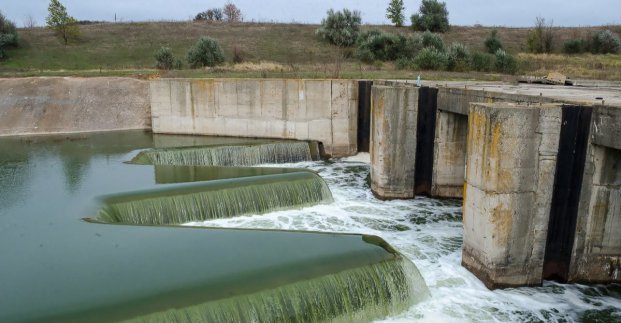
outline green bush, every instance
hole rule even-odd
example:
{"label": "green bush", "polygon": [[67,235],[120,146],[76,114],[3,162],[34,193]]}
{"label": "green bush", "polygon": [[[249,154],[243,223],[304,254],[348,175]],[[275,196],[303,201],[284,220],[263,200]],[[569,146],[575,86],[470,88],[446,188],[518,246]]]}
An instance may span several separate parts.
{"label": "green bush", "polygon": [[508,74],[515,74],[517,71],[517,61],[512,55],[501,49],[499,49],[495,54],[495,67],[497,72]]}
{"label": "green bush", "polygon": [[371,63],[375,61],[392,61],[402,57],[412,57],[410,46],[414,43],[405,36],[388,33],[384,33],[378,30],[373,30],[363,33],[358,37],[356,57],[361,60],[367,63]]}
{"label": "green bush", "polygon": [[413,59],[409,58],[400,58],[395,61],[395,67],[399,70],[403,70],[414,69],[416,68],[416,64],[414,63]]}
{"label": "green bush", "polygon": [[553,50],[554,39],[553,26],[551,21],[548,25],[545,20],[545,19],[541,17],[537,17],[535,23],[535,27],[529,33],[527,39],[527,45],[530,51],[534,53],[551,53]]}
{"label": "green bush", "polygon": [[587,51],[589,45],[588,44],[585,40],[581,39],[572,39],[564,42],[563,51],[567,54],[578,54]]}
{"label": "green bush", "polygon": [[598,54],[619,53],[621,50],[621,40],[618,35],[609,30],[604,30],[594,34],[592,39],[591,46],[591,52]]}
{"label": "green bush", "polygon": [[156,60],[156,68],[161,69],[168,70],[173,69],[175,61],[175,59],[171,48],[167,47],[162,47],[156,51],[154,56]]}
{"label": "green bush", "polygon": [[4,16],[2,12],[0,12],[0,59],[4,59],[8,57],[7,56],[6,49],[10,47],[18,45],[18,35],[16,29],[15,24]]}
{"label": "green bush", "polygon": [[187,60],[189,64],[192,68],[197,68],[207,66],[212,67],[223,63],[225,61],[223,52],[220,46],[217,41],[211,38],[207,37],[201,37],[195,45],[188,51],[187,56]]}
{"label": "green bush", "polygon": [[439,51],[444,51],[444,43],[440,35],[432,33],[433,32],[427,31],[422,34],[422,47],[433,47],[437,49]]}
{"label": "green bush", "polygon": [[354,45],[358,37],[361,21],[360,11],[352,11],[345,9],[341,12],[330,9],[327,13],[327,17],[322,20],[321,25],[316,31],[316,34],[323,39],[334,45],[342,47],[346,47]]}
{"label": "green bush", "polygon": [[446,68],[448,64],[448,59],[447,54],[443,52],[434,47],[425,47],[420,51],[414,59],[414,63],[420,68],[426,70],[442,70]]}
{"label": "green bush", "polygon": [[498,37],[497,36],[497,30],[495,29],[490,32],[490,33],[485,40],[484,44],[486,48],[488,53],[492,54],[496,53],[499,49],[503,49],[503,47],[502,43]]}
{"label": "green bush", "polygon": [[455,71],[467,71],[469,67],[470,58],[470,54],[468,48],[464,44],[460,43],[452,43],[449,47],[447,51],[447,56],[448,60],[447,65],[448,70]]}
{"label": "green bush", "polygon": [[440,2],[436,0],[423,0],[419,8],[419,13],[415,14],[411,16],[412,28],[419,31],[444,32],[449,31],[448,12],[445,2]]}
{"label": "green bush", "polygon": [[490,72],[494,69],[495,63],[495,59],[494,55],[480,52],[476,52],[471,55],[470,60],[470,66],[472,70],[483,72]]}

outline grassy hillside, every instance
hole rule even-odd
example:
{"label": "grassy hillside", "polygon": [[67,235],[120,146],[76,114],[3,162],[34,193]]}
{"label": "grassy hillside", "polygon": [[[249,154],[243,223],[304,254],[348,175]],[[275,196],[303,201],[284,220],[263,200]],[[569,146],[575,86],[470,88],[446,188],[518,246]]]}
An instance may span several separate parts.
{"label": "grassy hillside", "polygon": [[[184,70],[163,73],[163,76],[204,76],[208,73],[220,76],[289,77],[330,77],[335,74],[336,48],[320,41],[315,35],[316,25],[290,24],[260,24],[254,23],[232,24],[214,24],[187,22],[146,22],[138,23],[97,24],[81,26],[81,38],[65,47],[50,30],[43,28],[19,29],[21,47],[9,51],[10,59],[0,62],[0,76],[44,75],[145,75],[157,73],[153,53],[161,46],[171,47],[177,57],[184,59],[186,51],[202,36],[209,36],[218,40],[224,48],[229,65],[213,70]],[[554,55],[521,55],[521,73],[544,73],[550,70],[558,70],[576,78],[597,78],[621,80],[621,55],[582,55],[576,56]],[[351,58],[341,66],[341,77],[370,77],[407,78],[417,73],[413,71],[397,71],[391,63],[370,66],[362,64]],[[442,36],[447,43],[455,41],[463,42],[473,50],[482,50],[484,39],[492,28],[486,27],[457,27]],[[499,36],[508,50],[514,53],[524,52],[528,28],[499,28]],[[556,30],[558,48],[566,39],[589,35],[600,28],[560,28]],[[493,79],[499,76],[476,73],[466,74],[433,72],[436,77]],[[272,64],[246,64],[232,67],[233,52],[236,47],[244,52],[245,60],[252,63],[267,62]],[[389,26],[363,26],[363,30],[376,29],[398,33],[411,33],[410,28],[397,28]]]}

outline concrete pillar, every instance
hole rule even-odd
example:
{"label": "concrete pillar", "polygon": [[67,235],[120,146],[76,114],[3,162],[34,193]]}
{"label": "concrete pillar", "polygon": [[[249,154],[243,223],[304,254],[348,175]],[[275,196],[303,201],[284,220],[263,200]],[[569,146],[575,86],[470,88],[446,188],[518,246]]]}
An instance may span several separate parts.
{"label": "concrete pillar", "polygon": [[587,152],[580,202],[578,210],[576,230],[568,281],[572,282],[597,283],[621,282],[621,108],[605,107],[597,107],[593,113],[593,122],[591,128],[591,134]]}
{"label": "concrete pillar", "polygon": [[466,154],[468,127],[468,115],[438,110],[436,129],[436,135],[434,147],[434,156],[431,195],[439,197],[456,198],[463,198],[463,191],[465,174]]}
{"label": "concrete pillar", "polygon": [[417,123],[418,88],[393,86],[374,86],[372,90],[371,135],[370,153],[371,157],[371,190],[379,199],[405,199],[414,197],[414,191]]}
{"label": "concrete pillar", "polygon": [[463,204],[464,240],[462,264],[476,275],[490,288],[537,285],[541,284],[549,214],[553,188],[561,120],[561,110],[557,106],[537,107],[521,106],[504,103],[489,104],[472,104],[470,108],[467,144],[467,162]]}

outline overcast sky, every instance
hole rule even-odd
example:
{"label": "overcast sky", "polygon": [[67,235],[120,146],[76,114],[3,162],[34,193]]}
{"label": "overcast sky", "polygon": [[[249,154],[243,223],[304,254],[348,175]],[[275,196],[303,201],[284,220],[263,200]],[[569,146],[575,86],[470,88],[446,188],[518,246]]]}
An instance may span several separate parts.
{"label": "overcast sky", "polygon": [[[454,25],[472,25],[476,24],[502,26],[532,26],[536,16],[540,16],[553,21],[555,26],[577,26],[615,24],[621,24],[621,0],[446,0],[450,23]],[[120,21],[169,20],[185,20],[193,16],[198,12],[214,7],[222,7],[227,0],[64,0],[60,0],[68,9],[69,14],[80,20],[99,20],[114,21],[115,13]],[[389,0],[232,0],[241,9],[246,21],[262,21],[319,23],[329,8],[340,9],[345,8],[361,10],[363,23],[378,24],[389,23],[385,16],[385,10]],[[49,0],[0,0],[0,10],[10,19],[21,27],[28,16],[34,17],[39,26],[44,24]],[[421,0],[405,0],[406,17],[417,11]]]}

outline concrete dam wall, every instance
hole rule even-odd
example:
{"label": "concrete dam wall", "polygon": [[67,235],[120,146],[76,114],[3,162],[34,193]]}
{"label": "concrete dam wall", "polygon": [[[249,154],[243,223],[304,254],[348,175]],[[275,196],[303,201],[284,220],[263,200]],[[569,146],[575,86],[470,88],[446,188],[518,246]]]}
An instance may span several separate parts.
{"label": "concrete dam wall", "polygon": [[[383,199],[412,198],[419,194],[441,197],[463,198],[464,243],[462,257],[463,265],[475,274],[490,288],[539,285],[546,279],[568,282],[621,282],[621,147],[621,108],[549,97],[440,87],[435,101],[428,98],[431,88],[417,88],[405,83],[374,84],[372,92],[371,188],[375,195]],[[428,183],[431,176],[431,191],[422,190]],[[429,150],[434,160],[429,168]],[[430,136],[434,138],[430,148],[427,140]],[[421,116],[435,114],[435,119]]]}
{"label": "concrete dam wall", "polygon": [[119,130],[132,129],[149,129],[151,124],[149,90],[148,82],[129,78],[87,78],[37,77],[32,78],[0,79],[0,136],[11,135],[65,133]]}
{"label": "concrete dam wall", "polygon": [[358,82],[350,80],[284,80],[262,79],[163,79],[151,82],[150,86],[153,121],[153,132],[158,133],[253,137],[307,140],[315,140],[323,143],[326,153],[333,156],[348,156],[357,153]]}

